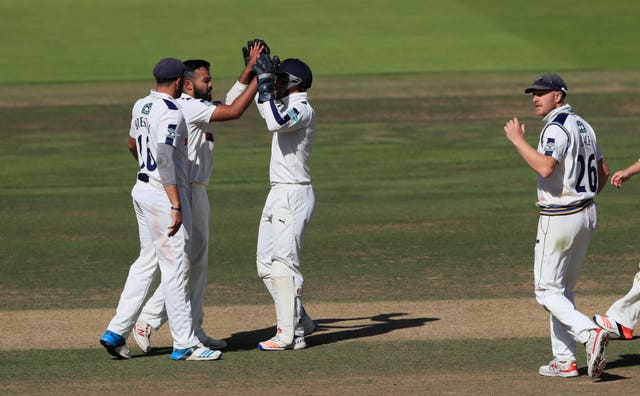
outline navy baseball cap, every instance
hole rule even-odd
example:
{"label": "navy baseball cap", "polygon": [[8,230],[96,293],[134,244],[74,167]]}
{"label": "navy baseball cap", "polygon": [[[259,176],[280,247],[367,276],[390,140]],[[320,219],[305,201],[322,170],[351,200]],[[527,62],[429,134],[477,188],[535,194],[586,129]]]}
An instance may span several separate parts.
{"label": "navy baseball cap", "polygon": [[153,74],[157,81],[167,81],[174,80],[182,76],[185,70],[183,62],[175,58],[164,58],[157,63],[153,70]]}
{"label": "navy baseball cap", "polygon": [[539,75],[534,81],[531,86],[525,89],[524,93],[529,93],[535,90],[544,90],[559,91],[563,92],[563,96],[567,94],[568,90],[567,86],[563,79],[559,75],[552,73],[544,73],[546,74]]}

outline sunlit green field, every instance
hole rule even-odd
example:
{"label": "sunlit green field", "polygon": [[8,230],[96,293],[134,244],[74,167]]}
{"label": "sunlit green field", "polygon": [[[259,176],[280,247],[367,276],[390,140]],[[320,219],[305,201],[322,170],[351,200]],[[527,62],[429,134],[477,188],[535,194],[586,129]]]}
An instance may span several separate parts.
{"label": "sunlit green field", "polygon": [[[640,30],[635,21],[640,7],[634,2],[568,1],[560,9],[557,2],[493,1],[316,2],[230,2],[197,0],[178,5],[164,1],[6,1],[0,3],[0,119],[4,120],[0,150],[0,315],[30,310],[114,309],[129,267],[138,254],[137,227],[129,196],[137,168],[126,146],[131,105],[152,88],[151,68],[163,56],[213,60],[214,97],[221,98],[243,66],[240,48],[252,37],[266,38],[275,55],[304,58],[315,72],[310,98],[317,114],[318,128],[311,166],[317,206],[302,249],[306,301],[311,304],[455,300],[532,299],[533,251],[536,223],[535,178],[504,136],[503,124],[515,115],[527,124],[527,139],[535,145],[541,125],[523,89],[542,71],[558,71],[569,84],[569,102],[594,128],[612,171],[624,168],[640,156],[637,126],[640,116],[640,57],[635,49]],[[114,363],[102,349],[62,345],[46,348],[7,347],[0,351],[0,393],[114,393],[128,390],[141,394],[211,391],[203,381],[218,381],[229,394],[269,394],[289,391],[282,382],[290,379],[308,394],[417,394],[436,377],[453,385],[422,393],[474,393],[449,377],[480,386],[480,394],[503,394],[553,388],[537,376],[537,367],[549,358],[548,337],[521,337],[508,329],[489,329],[475,339],[381,341],[332,339],[300,355],[270,355],[242,349],[229,352],[216,368],[176,366],[164,355]],[[215,169],[209,189],[212,205],[208,306],[242,306],[271,303],[254,269],[258,218],[268,191],[269,137],[253,106],[241,120],[216,125]],[[637,234],[639,181],[632,180],[619,191],[608,187],[599,198],[599,222],[576,294],[609,302],[627,292],[640,259]],[[609,387],[622,395],[638,383],[636,341],[611,344]],[[559,389],[569,392],[594,390],[565,383]],[[144,372],[144,382],[131,373]]]}

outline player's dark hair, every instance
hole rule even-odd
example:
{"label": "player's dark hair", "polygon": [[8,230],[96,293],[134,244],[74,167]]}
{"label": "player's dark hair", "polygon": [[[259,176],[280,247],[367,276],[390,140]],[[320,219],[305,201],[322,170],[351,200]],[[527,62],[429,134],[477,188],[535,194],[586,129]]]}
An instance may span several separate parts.
{"label": "player's dark hair", "polygon": [[193,59],[184,61],[185,68],[184,77],[187,79],[191,79],[196,76],[194,72],[198,69],[203,67],[210,71],[210,63],[204,60],[200,59]]}

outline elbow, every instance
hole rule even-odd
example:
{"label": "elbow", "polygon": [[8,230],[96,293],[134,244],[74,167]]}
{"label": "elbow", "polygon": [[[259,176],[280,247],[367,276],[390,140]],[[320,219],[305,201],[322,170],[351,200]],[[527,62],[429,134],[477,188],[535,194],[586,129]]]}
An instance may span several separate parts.
{"label": "elbow", "polygon": [[543,178],[546,179],[550,177],[553,173],[553,168],[549,167],[545,167],[540,169],[539,169],[537,173]]}
{"label": "elbow", "polygon": [[238,111],[233,111],[229,113],[228,114],[225,120],[226,121],[235,120],[240,118],[242,116],[242,112]]}
{"label": "elbow", "polygon": [[545,157],[545,161],[539,162],[533,166],[533,168],[539,176],[545,179],[549,178],[553,174],[556,167],[558,163],[553,157]]}
{"label": "elbow", "polygon": [[544,179],[546,179],[550,177],[551,175],[551,173],[539,173],[540,176]]}
{"label": "elbow", "polygon": [[241,118],[245,111],[247,107],[240,107],[242,108],[234,109],[231,114],[231,119],[237,119]]}

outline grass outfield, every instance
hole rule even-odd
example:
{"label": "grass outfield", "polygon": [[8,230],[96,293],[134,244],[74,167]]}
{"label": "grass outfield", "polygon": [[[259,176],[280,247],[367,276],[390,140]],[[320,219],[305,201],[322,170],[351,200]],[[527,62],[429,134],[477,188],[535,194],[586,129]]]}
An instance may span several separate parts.
{"label": "grass outfield", "polygon": [[[312,167],[318,205],[306,238],[303,260],[307,299],[325,301],[519,297],[531,295],[532,238],[535,232],[535,178],[507,141],[501,127],[510,116],[519,115],[528,125],[530,142],[537,140],[539,124],[521,87],[530,82],[530,74],[449,74],[391,77],[374,101],[364,89],[341,97],[341,78],[321,78],[312,98],[320,120]],[[99,96],[81,103],[12,106],[4,101],[0,116],[15,129],[9,144],[1,146],[3,188],[3,242],[0,248],[3,274],[0,285],[5,292],[0,306],[1,310],[71,307],[101,307],[114,305],[129,265],[138,253],[136,227],[129,196],[136,167],[125,146],[130,99],[115,97],[106,105]],[[209,303],[236,304],[265,302],[265,293],[255,274],[254,254],[257,222],[267,191],[269,140],[253,108],[242,120],[217,126],[215,172],[209,189],[212,199],[212,243]],[[580,82],[570,100],[595,128],[612,169],[623,168],[638,157],[634,141],[638,119],[638,73],[569,73],[566,80]],[[586,293],[620,294],[628,288],[640,255],[633,235],[637,225],[633,215],[640,184],[632,182],[619,191],[609,188],[600,196],[600,231],[595,235],[583,276]],[[86,85],[61,85],[55,92],[61,97],[85,96]],[[379,77],[358,79],[361,86],[372,86]],[[451,88],[440,81],[454,81]]]}
{"label": "grass outfield", "polygon": [[485,71],[598,70],[616,69],[631,70],[640,68],[640,55],[636,49],[638,30],[636,17],[640,12],[640,3],[634,0],[607,2],[592,0],[542,1],[462,0],[446,1],[422,0],[384,1],[324,0],[320,2],[280,1],[275,5],[253,0],[238,2],[215,0],[192,0],[186,5],[164,0],[55,0],[3,0],[0,4],[0,47],[4,50],[0,62],[0,83],[15,83],[126,80],[144,80],[158,59],[168,56],[183,58],[203,58],[213,60],[214,72],[219,77],[234,78],[242,64],[240,48],[247,40],[257,36],[267,40],[276,54],[285,57],[299,57],[307,61],[317,75],[344,75],[413,73],[451,71]]}
{"label": "grass outfield", "polygon": [[303,353],[262,353],[257,350],[225,353],[222,361],[210,363],[183,363],[169,361],[166,355],[146,357],[125,362],[106,358],[103,350],[54,351],[0,352],[0,391],[4,394],[138,394],[182,394],[186,391],[208,394],[300,394],[327,395],[339,392],[346,394],[460,394],[464,395],[555,394],[600,394],[605,391],[623,395],[635,395],[637,388],[637,369],[640,359],[633,351],[632,343],[611,342],[608,354],[618,360],[609,369],[619,374],[604,374],[608,381],[594,384],[586,375],[586,366],[578,365],[582,377],[569,379],[539,378],[534,369],[549,356],[541,352],[548,348],[548,340],[540,338],[506,338],[488,342],[484,340],[459,340],[379,343],[351,342],[311,348]]}
{"label": "grass outfield", "polygon": [[[504,121],[517,114],[527,125],[527,139],[534,144],[541,125],[522,90],[540,71],[560,71],[570,86],[569,102],[593,125],[612,170],[622,169],[640,156],[637,128],[640,118],[640,57],[637,48],[639,2],[630,0],[607,3],[585,0],[527,2],[486,0],[367,2],[329,0],[311,4],[287,1],[276,4],[195,0],[179,7],[167,1],[4,0],[0,5],[0,118],[4,123],[0,153],[0,335],[0,394],[168,394],[199,393],[246,394],[603,394],[635,394],[640,384],[638,342],[611,342],[606,380],[594,385],[586,376],[568,381],[538,377],[536,368],[550,359],[544,312],[534,304],[531,282],[535,225],[535,178],[504,136]],[[149,72],[157,59],[167,56],[213,59],[216,98],[222,97],[241,67],[240,46],[255,36],[265,38],[278,55],[304,58],[315,72],[311,99],[318,116],[318,132],[311,167],[318,204],[302,250],[306,303],[320,307],[346,304],[353,312],[315,316],[338,337],[321,332],[310,337],[311,348],[300,353],[269,354],[232,344],[220,362],[190,365],[172,362],[163,354],[122,362],[112,360],[96,342],[116,305],[129,265],[138,253],[137,229],[129,195],[137,168],[125,145],[132,102],[150,89]],[[233,340],[270,331],[271,312],[253,305],[271,303],[256,274],[254,261],[258,218],[268,190],[269,137],[252,107],[241,121],[217,125],[215,169],[210,191],[212,203],[209,287],[205,301],[207,308],[238,310],[249,324],[233,327],[233,315],[223,316]],[[576,293],[603,307],[628,290],[638,264],[638,179],[618,191],[608,187],[599,198],[599,224]],[[431,304],[453,300],[450,316],[429,308],[419,327],[401,329],[385,323],[356,328],[351,320],[410,315],[409,303]],[[438,340],[406,337],[405,334],[441,327]],[[44,329],[59,337],[44,347],[33,337]],[[477,302],[482,321],[456,312]],[[375,338],[363,330],[372,327],[402,339]],[[451,329],[479,327],[474,336],[457,337]],[[535,334],[517,331],[530,322],[543,328]],[[90,340],[89,345],[74,341],[74,332]],[[31,314],[30,322],[4,320]],[[524,308],[514,308],[513,301],[531,302]],[[171,27],[191,27],[192,36]],[[584,375],[584,357],[579,350],[579,367]],[[207,324],[222,320],[208,313]],[[74,315],[80,308],[95,315]],[[21,337],[8,346],[8,335]]]}
{"label": "grass outfield", "polygon": [[[531,286],[532,239],[535,232],[535,179],[503,135],[502,124],[515,114],[527,122],[530,142],[536,141],[540,122],[533,117],[529,98],[520,91],[533,77],[528,73],[440,73],[422,75],[319,78],[311,96],[320,121],[312,166],[318,206],[306,238],[303,259],[307,303],[501,298],[526,297],[533,301]],[[3,205],[0,210],[3,221],[0,249],[0,310],[91,308],[114,309],[130,263],[137,255],[136,227],[129,196],[136,165],[125,147],[131,94],[148,90],[148,84],[56,84],[55,94],[39,95],[51,85],[2,86],[0,99],[0,116],[15,130],[0,149]],[[282,378],[294,375],[293,386],[308,394],[356,393],[387,394],[445,393],[488,394],[574,391],[593,384],[584,377],[559,384],[537,377],[537,366],[549,360],[548,337],[521,337],[503,326],[478,330],[478,338],[370,342],[357,340],[316,345],[301,355],[260,354],[253,349],[226,352],[223,361],[213,366],[177,366],[164,355],[115,363],[99,348],[66,350],[64,342],[52,349],[0,350],[2,393],[101,394],[130,390],[142,394],[177,393],[187,385],[190,390],[206,392],[215,382],[224,394],[284,393]],[[255,274],[254,257],[257,220],[266,195],[269,140],[252,107],[242,120],[217,127],[215,179],[209,188],[213,203],[211,266],[206,306],[268,303],[268,297]],[[639,115],[639,72],[573,72],[565,75],[572,90],[571,103],[598,131],[599,140],[613,170],[624,167],[637,158],[635,136]],[[628,290],[640,255],[635,240],[637,200],[640,184],[632,182],[619,191],[607,188],[599,200],[600,223],[576,295],[602,295],[603,305]],[[612,342],[607,388],[624,395],[638,380],[636,342]],[[38,325],[57,330],[43,310]],[[477,325],[462,318],[451,326]],[[82,318],[68,317],[81,330]],[[221,91],[232,82],[220,81],[217,88]],[[382,88],[372,100],[371,87]],[[506,313],[490,310],[487,317]],[[93,95],[104,90],[109,96]],[[252,331],[251,325],[237,331]],[[31,332],[26,327],[24,343]]]}

